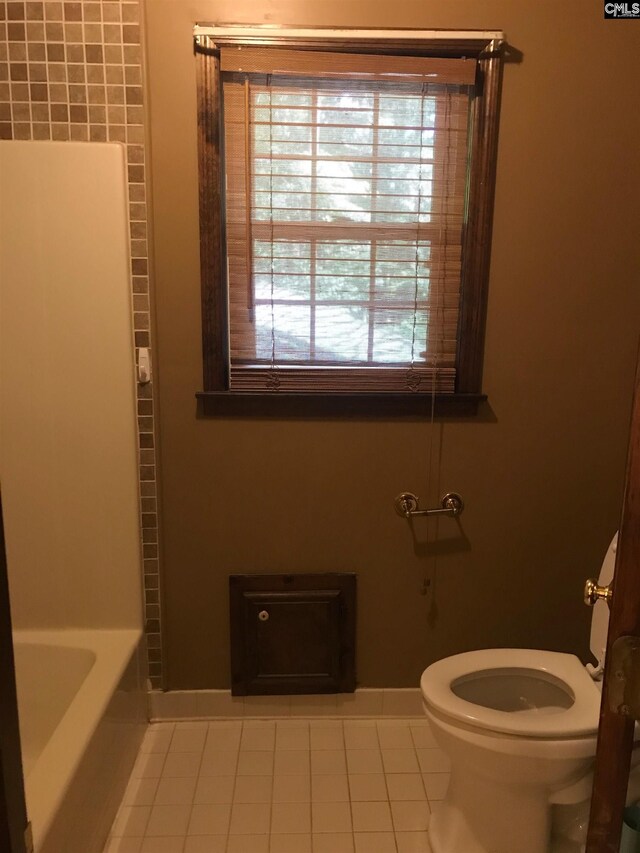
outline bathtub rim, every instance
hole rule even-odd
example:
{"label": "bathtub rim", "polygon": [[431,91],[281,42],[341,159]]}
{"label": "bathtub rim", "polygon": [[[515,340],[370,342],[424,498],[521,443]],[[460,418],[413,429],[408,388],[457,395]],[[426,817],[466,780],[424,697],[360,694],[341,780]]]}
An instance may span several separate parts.
{"label": "bathtub rim", "polygon": [[86,649],[95,653],[95,662],[71,702],[59,724],[34,765],[25,784],[28,819],[31,823],[35,850],[39,849],[61,805],[88,746],[100,723],[126,669],[136,652],[142,637],[142,628],[122,629],[15,630],[13,635],[14,644],[41,645]]}

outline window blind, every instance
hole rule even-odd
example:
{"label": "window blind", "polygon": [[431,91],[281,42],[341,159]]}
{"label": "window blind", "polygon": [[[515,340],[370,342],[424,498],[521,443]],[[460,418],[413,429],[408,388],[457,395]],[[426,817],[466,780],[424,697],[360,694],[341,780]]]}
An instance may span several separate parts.
{"label": "window blind", "polygon": [[467,177],[469,104],[476,63],[468,60],[359,55],[255,48],[221,50],[225,137],[226,209],[231,389],[331,392],[454,392],[462,237]]}

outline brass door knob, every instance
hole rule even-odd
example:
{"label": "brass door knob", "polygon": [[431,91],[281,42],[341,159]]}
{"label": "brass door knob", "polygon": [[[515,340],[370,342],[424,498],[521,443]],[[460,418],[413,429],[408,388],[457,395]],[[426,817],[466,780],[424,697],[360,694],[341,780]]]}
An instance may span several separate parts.
{"label": "brass door knob", "polygon": [[584,591],[584,603],[588,606],[594,606],[598,600],[605,600],[607,604],[611,608],[613,593],[613,584],[606,586],[599,586],[596,580],[592,579],[588,579],[585,584]]}

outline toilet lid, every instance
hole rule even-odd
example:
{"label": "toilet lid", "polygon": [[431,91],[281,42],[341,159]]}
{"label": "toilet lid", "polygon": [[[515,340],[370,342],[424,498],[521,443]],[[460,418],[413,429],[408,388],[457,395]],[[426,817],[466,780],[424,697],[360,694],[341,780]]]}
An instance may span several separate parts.
{"label": "toilet lid", "polygon": [[[609,608],[605,601],[599,601],[594,605],[592,614],[590,647],[592,653],[599,665],[603,664],[606,646],[609,621]],[[618,534],[616,532],[608,548],[603,561],[598,582],[602,586],[606,586],[613,580],[617,546]]]}
{"label": "toilet lid", "polygon": [[[437,661],[425,670],[421,679],[421,689],[426,707],[452,720],[457,720],[466,725],[502,734],[534,738],[561,738],[565,739],[595,735],[598,728],[601,694],[579,659],[574,655],[540,650],[522,649],[485,649],[460,654]],[[537,707],[524,703],[519,707],[512,707],[505,710],[474,698],[465,690],[465,685],[474,682],[479,683],[483,678],[494,679],[503,677],[521,679],[546,680],[562,690],[565,696],[572,697],[564,707]],[[495,688],[488,681],[489,692]],[[501,690],[498,684],[496,695]]]}

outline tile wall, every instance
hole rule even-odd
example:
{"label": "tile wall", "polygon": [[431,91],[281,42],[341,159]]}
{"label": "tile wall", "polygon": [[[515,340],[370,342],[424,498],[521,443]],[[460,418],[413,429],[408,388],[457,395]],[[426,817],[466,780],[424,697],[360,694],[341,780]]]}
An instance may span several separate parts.
{"label": "tile wall", "polygon": [[[149,258],[143,64],[141,25],[142,8],[138,0],[85,0],[67,3],[56,0],[0,0],[0,139],[100,142],[113,141],[125,144],[128,164],[129,222],[131,249],[131,288],[136,347],[150,347]],[[153,382],[137,387],[139,450],[140,502],[143,544],[146,630],[151,683],[156,689],[162,686],[157,492]]]}

